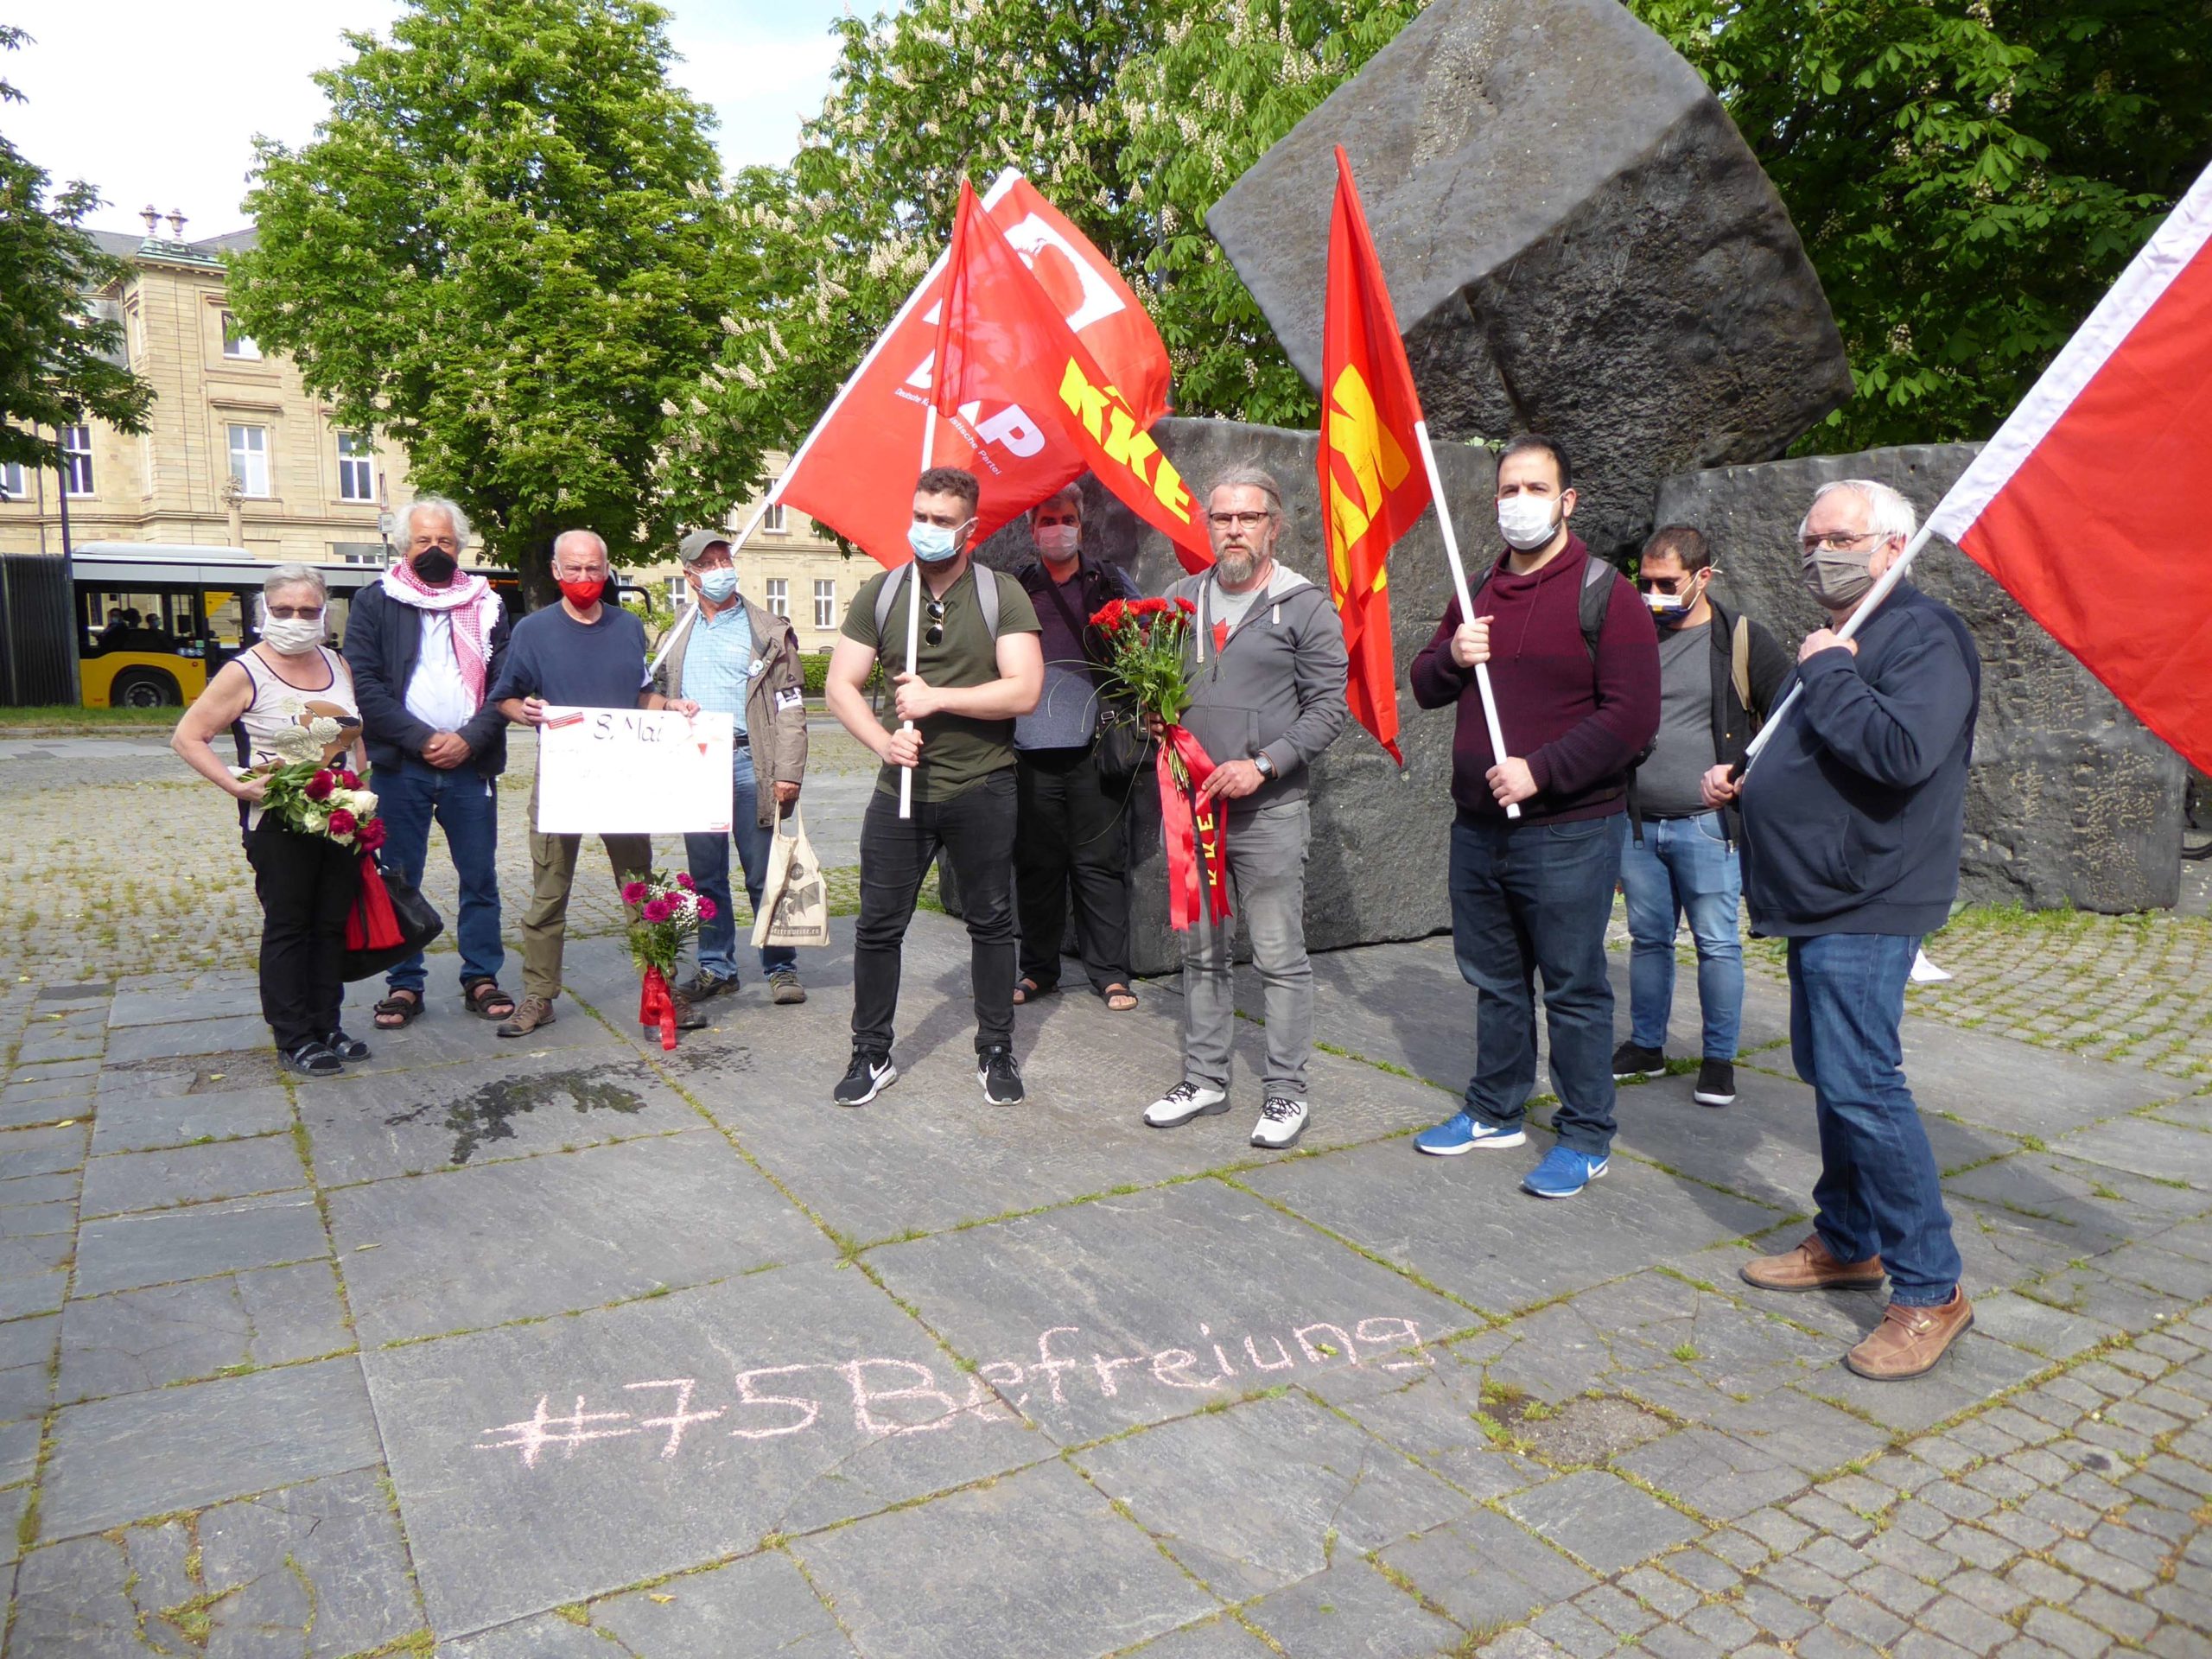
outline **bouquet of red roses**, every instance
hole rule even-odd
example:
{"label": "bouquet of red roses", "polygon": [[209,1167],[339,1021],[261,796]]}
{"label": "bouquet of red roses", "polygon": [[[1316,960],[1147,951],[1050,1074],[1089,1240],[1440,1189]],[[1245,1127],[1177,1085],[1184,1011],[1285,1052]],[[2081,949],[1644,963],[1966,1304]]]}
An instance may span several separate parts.
{"label": "bouquet of red roses", "polygon": [[1188,599],[1113,600],[1089,619],[1108,645],[1109,676],[1135,703],[1141,719],[1157,719],[1165,728],[1155,761],[1169,868],[1171,926],[1185,931],[1201,912],[1217,923],[1230,914],[1226,874],[1224,826],[1213,800],[1200,797],[1199,787],[1214,770],[1214,763],[1179,719],[1192,702],[1185,652],[1198,609]]}
{"label": "bouquet of red roses", "polygon": [[677,1047],[675,1011],[668,982],[675,971],[683,943],[696,935],[702,922],[714,918],[718,910],[714,899],[696,892],[692,876],[682,871],[672,876],[654,871],[622,887],[621,898],[632,912],[625,939],[643,980],[639,1019],[642,1025],[659,1027],[664,1051]]}
{"label": "bouquet of red roses", "polygon": [[264,772],[264,813],[274,813],[286,827],[301,833],[322,836],[366,855],[373,853],[384,844],[386,831],[378,814],[378,796],[365,788],[359,777],[350,769],[305,761],[277,766]]}

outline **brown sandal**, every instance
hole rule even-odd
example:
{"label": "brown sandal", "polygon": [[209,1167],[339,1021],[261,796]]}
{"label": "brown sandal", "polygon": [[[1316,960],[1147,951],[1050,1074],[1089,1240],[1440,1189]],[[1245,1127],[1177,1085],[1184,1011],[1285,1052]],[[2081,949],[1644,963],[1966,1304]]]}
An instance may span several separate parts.
{"label": "brown sandal", "polygon": [[378,1030],[395,1031],[404,1027],[424,1012],[424,1003],[421,993],[410,989],[401,989],[394,991],[373,1006],[373,1024]]}
{"label": "brown sandal", "polygon": [[462,982],[461,993],[465,1008],[480,1018],[489,1020],[503,1020],[513,1015],[517,1007],[512,998],[499,988],[494,979],[478,978]]}

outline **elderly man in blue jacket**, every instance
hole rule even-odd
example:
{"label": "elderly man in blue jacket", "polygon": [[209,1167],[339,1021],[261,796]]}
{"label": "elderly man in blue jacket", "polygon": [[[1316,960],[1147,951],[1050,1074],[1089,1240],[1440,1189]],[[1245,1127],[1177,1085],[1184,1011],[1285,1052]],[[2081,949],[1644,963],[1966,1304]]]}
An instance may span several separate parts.
{"label": "elderly man in blue jacket", "polygon": [[[1922,938],[1946,921],[1957,889],[1965,791],[1979,696],[1979,655],[1966,626],[1949,608],[1901,581],[1850,640],[1825,627],[1807,636],[1798,653],[1799,704],[1738,785],[1718,766],[1706,775],[1708,803],[1738,800],[1742,812],[1744,893],[1755,932],[1787,938],[1794,1066],[1814,1088],[1822,1158],[1813,1232],[1792,1250],[1748,1262],[1741,1277],[1758,1288],[1782,1291],[1891,1286],[1891,1300],[1880,1325],[1845,1357],[1853,1372],[1880,1381],[1916,1376],[1931,1369],[1973,1323],[1934,1156],[1903,1071],[1899,1031],[1904,988]],[[1839,626],[1901,554],[1915,531],[1914,509],[1894,489],[1865,480],[1823,486],[1799,531],[1806,584]]]}

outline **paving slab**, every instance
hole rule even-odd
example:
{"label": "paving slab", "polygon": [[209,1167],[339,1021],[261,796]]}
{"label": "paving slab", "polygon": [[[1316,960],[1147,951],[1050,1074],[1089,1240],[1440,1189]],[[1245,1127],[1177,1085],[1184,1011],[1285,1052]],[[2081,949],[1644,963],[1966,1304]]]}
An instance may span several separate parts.
{"label": "paving slab", "polygon": [[382,1031],[374,1027],[373,1007],[387,992],[380,978],[350,985],[340,1014],[346,1029],[368,1044],[372,1053],[366,1060],[346,1063],[347,1079],[383,1077],[447,1065],[486,1061],[503,1064],[516,1058],[516,1051],[565,1053],[579,1058],[607,1058],[622,1052],[622,1046],[599,1020],[566,998],[556,1002],[556,1019],[520,1039],[499,1039],[497,1022],[483,1020],[461,1008],[457,996],[433,988],[429,1011],[398,1031]]}
{"label": "paving slab", "polygon": [[111,1528],[144,1516],[213,1503],[324,1475],[374,1467],[381,1452],[359,1366],[350,1357],[66,1407],[54,1421],[53,1452],[41,1481],[41,1536],[54,1540]]}
{"label": "paving slab", "polygon": [[1702,1527],[1611,1473],[1583,1470],[1501,1500],[1514,1518],[1601,1575],[1618,1573],[1701,1535]]}
{"label": "paving slab", "polygon": [[1294,1394],[1188,1418],[1071,1453],[1071,1459],[1106,1495],[1120,1501],[1186,1570],[1225,1599],[1236,1602],[1323,1572],[1338,1548],[1367,1554],[1469,1512],[1472,1501],[1351,1421]]}
{"label": "paving slab", "polygon": [[1975,1330],[2005,1344],[2052,1361],[2069,1359],[2123,1333],[2118,1325],[2062,1309],[2029,1295],[2000,1292],[1974,1297]]}
{"label": "paving slab", "polygon": [[2165,1181],[2182,1182],[2199,1191],[2212,1191],[2212,1135],[2142,1116],[2113,1119],[2055,1138],[2050,1142],[2051,1150],[2063,1155]]}
{"label": "paving slab", "polygon": [[1802,1383],[1802,1392],[1841,1404],[1858,1416],[1898,1432],[1916,1433],[1982,1404],[2047,1368],[2046,1357],[2018,1349],[1977,1332],[1970,1332],[1955,1344],[1935,1370],[1905,1386],[1870,1381],[1854,1374],[1839,1362]]}
{"label": "paving slab", "polygon": [[1275,1651],[1230,1615],[1224,1614],[1179,1628],[1151,1641],[1138,1650],[1144,1659],[1268,1659]]}
{"label": "paving slab", "polygon": [[294,1121],[290,1096],[280,1086],[271,1085],[227,1092],[102,1098],[94,1118],[92,1149],[95,1154],[112,1154],[269,1135],[289,1130]]}
{"label": "paving slab", "polygon": [[563,1614],[547,1613],[518,1620],[459,1641],[441,1642],[435,1649],[436,1659],[617,1659],[607,1637],[584,1624],[576,1624]]}
{"label": "paving slab", "polygon": [[203,1277],[328,1256],[330,1246],[313,1195],[289,1192],[86,1222],[79,1230],[74,1294],[87,1295]]}
{"label": "paving slab", "polygon": [[1425,1610],[1419,1602],[1364,1560],[1350,1557],[1294,1586],[1263,1597],[1243,1610],[1243,1616],[1287,1652],[1308,1659],[1426,1659],[1460,1643],[1459,1628]]}
{"label": "paving slab", "polygon": [[2114,1118],[2180,1093],[2183,1086],[2156,1073],[2107,1064],[1922,1017],[1908,1015],[1900,1031],[1905,1074],[1923,1111],[1944,1111],[1978,1125],[2014,1135],[2051,1138],[2077,1128],[2087,1121]]}
{"label": "paving slab", "polygon": [[60,1308],[67,1290],[68,1273],[59,1270],[0,1280],[0,1322],[54,1312]]}
{"label": "paving slab", "polygon": [[0,1421],[39,1417],[47,1410],[53,1393],[52,1367],[60,1338],[60,1317],[49,1313],[0,1324]]}
{"label": "paving slab", "polygon": [[210,1606],[209,1656],[283,1651],[289,1659],[331,1659],[381,1650],[424,1627],[410,1576],[405,1544],[378,1471],[364,1470],[293,1485],[255,1497],[219,1505],[198,1516],[194,1532],[206,1584],[221,1598]]}
{"label": "paving slab", "polygon": [[331,1226],[361,1340],[372,1344],[553,1314],[835,1253],[828,1239],[711,1129],[703,1129],[338,1190],[327,1197]]}
{"label": "paving slab", "polygon": [[1497,1446],[1475,1416],[1488,1408],[1481,1395],[1484,1376],[1480,1364],[1462,1362],[1460,1352],[1483,1344],[1479,1338],[1434,1351],[1435,1365],[1409,1373],[1389,1374],[1374,1366],[1325,1372],[1306,1383],[1307,1390],[1382,1440],[1394,1446],[1478,1501],[1491,1500],[1549,1478],[1547,1468]]}
{"label": "paving slab", "polygon": [[119,989],[108,1004],[106,1025],[111,1028],[250,1016],[258,1020],[262,1010],[258,986],[253,975],[239,975],[225,982],[207,982],[190,991]]}
{"label": "paving slab", "polygon": [[1618,1148],[1786,1213],[1803,1209],[1821,1167],[1812,1090],[1793,1078],[1778,1077],[1745,1065],[1737,1067],[1737,1102],[1724,1109],[1699,1106],[1691,1097],[1692,1077],[1662,1077],[1619,1087],[1617,1093]]}
{"label": "paving slab", "polygon": [[69,1656],[71,1659],[144,1659],[158,1643],[172,1652],[186,1651],[182,1632],[162,1613],[188,1602],[196,1592],[181,1565],[188,1543],[181,1522],[162,1529],[135,1529],[115,1538],[84,1537],[30,1551],[16,1568],[9,1654],[11,1659],[44,1659],[45,1656]]}
{"label": "paving slab", "polygon": [[1586,1568],[1503,1513],[1488,1509],[1382,1552],[1382,1562],[1407,1576],[1421,1593],[1442,1606],[1453,1620],[1469,1630],[1490,1629],[1522,1621],[1544,1606],[1574,1597],[1596,1581]]}
{"label": "paving slab", "polygon": [[53,1174],[76,1169],[85,1161],[90,1136],[90,1126],[81,1123],[70,1126],[24,1129],[0,1135],[0,1180]]}
{"label": "paving slab", "polygon": [[259,1368],[333,1354],[354,1345],[331,1263],[312,1261],[72,1300],[63,1314],[59,1390],[61,1399],[73,1401],[159,1388],[240,1367]]}
{"label": "paving slab", "polygon": [[41,1204],[0,1206],[0,1240],[44,1236],[73,1232],[77,1220],[77,1205],[63,1199]]}
{"label": "paving slab", "polygon": [[1306,1381],[1318,1372],[1353,1363],[1408,1370],[1426,1365],[1426,1355],[1411,1346],[1479,1323],[1474,1315],[1223,1182],[1198,1181],[1084,1204],[871,1250],[873,1270],[1053,1440],[1066,1446],[1182,1414],[1245,1392]]}
{"label": "paving slab", "polygon": [[826,1525],[1025,1465],[1052,1452],[856,1268],[815,1262],[577,1315],[367,1352],[364,1357],[426,1605],[440,1637],[454,1637],[757,1548],[764,1536]]}
{"label": "paving slab", "polygon": [[219,1144],[95,1156],[86,1166],[79,1211],[87,1218],[126,1212],[153,1211],[221,1199],[306,1187],[308,1175],[289,1135],[272,1135]]}
{"label": "paving slab", "polygon": [[719,1567],[665,1581],[649,1592],[635,1592],[595,1603],[589,1608],[592,1622],[632,1652],[662,1659],[827,1659],[856,1652],[789,1554],[770,1550]]}
{"label": "paving slab", "polygon": [[[1114,1653],[1212,1611],[1216,1604],[1065,1464],[1054,1459],[998,1482],[792,1542],[792,1551],[869,1659],[1030,1659],[1046,1653],[1077,1659]],[[916,1573],[927,1573],[930,1617],[915,1618]],[[957,1550],[942,1547],[950,1536],[962,1541]]]}
{"label": "paving slab", "polygon": [[1786,1460],[1745,1441],[1708,1427],[1691,1427],[1634,1449],[1618,1459],[1616,1466],[1686,1503],[1713,1522],[1733,1521],[1762,1508],[1786,1501],[1809,1485],[1809,1476]]}
{"label": "paving slab", "polygon": [[2056,1154],[2024,1152],[1949,1178],[1946,1192],[2063,1223],[2075,1229],[2085,1249],[2099,1248],[2106,1241],[2148,1238],[2211,1207],[2204,1192],[2185,1185],[2177,1187],[2139,1175]]}
{"label": "paving slab", "polygon": [[257,1012],[173,1022],[120,1027],[109,1034],[104,1058],[111,1066],[141,1061],[176,1059],[235,1051],[270,1048],[270,1029]]}

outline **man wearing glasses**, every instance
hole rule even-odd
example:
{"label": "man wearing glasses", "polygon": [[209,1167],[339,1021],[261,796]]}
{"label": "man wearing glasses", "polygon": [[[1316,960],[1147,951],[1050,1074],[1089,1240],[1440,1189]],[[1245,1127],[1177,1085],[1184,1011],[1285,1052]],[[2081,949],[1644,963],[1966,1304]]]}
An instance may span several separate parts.
{"label": "man wearing glasses", "polygon": [[[941,849],[951,864],[970,941],[978,1084],[991,1104],[1019,1104],[1025,1091],[1012,1046],[1017,942],[1011,880],[1016,814],[1014,721],[1036,707],[1044,681],[1039,621],[1020,583],[971,564],[979,487],[973,474],[941,466],[923,472],[916,486],[908,539],[914,560],[864,582],[852,601],[828,671],[825,701],[849,732],[883,761],[861,834],[861,908],[855,937],[853,1049],[848,1071],[832,1090],[836,1105],[862,1107],[898,1078],[893,1054],[903,942],[925,874]],[[879,719],[863,687],[880,660],[893,687],[896,728]],[[909,611],[922,607],[915,659],[906,661]],[[912,814],[899,816],[899,772],[912,771]]]}
{"label": "man wearing glasses", "polygon": [[1701,1062],[1692,1095],[1697,1104],[1718,1108],[1732,1104],[1744,982],[1739,925],[1740,874],[1734,809],[1706,805],[1701,781],[1711,768],[1740,762],[1750,739],[1771,710],[1789,665],[1788,655],[1766,631],[1746,616],[1731,614],[1709,595],[1714,572],[1707,540],[1694,527],[1671,524],[1655,532],[1642,551],[1639,586],[1658,626],[1661,701],[1658,734],[1630,779],[1628,813],[1620,819],[1622,884],[1630,936],[1630,1036],[1613,1053],[1615,1080],[1662,1076],[1675,979],[1675,942],[1679,923],[1687,915],[1695,945],[1702,1029]]}
{"label": "man wearing glasses", "polygon": [[1236,467],[1218,480],[1208,496],[1208,535],[1216,562],[1207,573],[1179,581],[1167,597],[1195,605],[1188,652],[1193,701],[1182,720],[1216,765],[1199,792],[1225,813],[1225,847],[1232,916],[1218,925],[1202,918],[1183,936],[1184,1078],[1145,1109],[1146,1124],[1165,1129],[1228,1110],[1235,1011],[1231,931],[1242,920],[1263,984],[1266,1056],[1262,1107],[1249,1143],[1274,1150],[1295,1145],[1310,1120],[1306,1076],[1313,1043],[1313,989],[1303,928],[1304,877],[1310,836],[1308,766],[1346,727],[1347,655],[1340,620],[1326,593],[1275,559],[1283,519],[1281,487],[1258,467]]}
{"label": "man wearing glasses", "polygon": [[[1787,938],[1794,1067],[1814,1089],[1822,1156],[1813,1231],[1793,1250],[1751,1261],[1740,1275],[1756,1287],[1784,1292],[1891,1287],[1882,1323],[1845,1357],[1850,1370],[1876,1381],[1915,1377],[1930,1370],[1973,1321],[1934,1156],[1902,1070],[1900,1029],[1904,988],[1922,938],[1944,925],[1956,893],[1967,772],[1978,703],[1980,664],[1970,633],[1951,609],[1901,582],[1850,640],[1825,626],[1807,636],[1797,655],[1798,704],[1738,783],[1720,766],[1707,773],[1704,797],[1713,806],[1738,802],[1744,825],[1744,888],[1755,932]],[[1911,504],[1880,482],[1843,480],[1821,487],[1800,529],[1802,569],[1808,588],[1839,627],[1903,551],[1916,530]]]}

